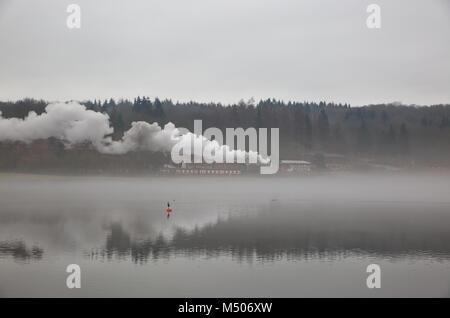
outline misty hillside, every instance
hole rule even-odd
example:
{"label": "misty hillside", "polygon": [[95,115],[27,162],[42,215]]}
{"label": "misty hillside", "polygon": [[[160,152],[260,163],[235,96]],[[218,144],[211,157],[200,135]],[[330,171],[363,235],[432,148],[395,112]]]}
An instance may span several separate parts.
{"label": "misty hillside", "polygon": [[[280,127],[280,159],[298,159],[317,154],[339,154],[347,157],[371,159],[378,162],[402,166],[418,165],[423,166],[450,166],[450,105],[438,105],[419,107],[396,104],[373,105],[361,107],[330,103],[284,102],[271,99],[257,102],[250,100],[231,105],[224,105],[212,103],[176,103],[169,100],[151,99],[147,97],[138,97],[132,100],[86,101],[82,103],[89,109],[108,114],[114,130],[113,139],[120,139],[125,131],[129,129],[133,121],[159,122],[160,126],[172,121],[177,127],[186,127],[192,131],[194,119],[203,119],[203,129],[210,127],[217,127],[224,130],[228,127]],[[0,102],[0,110],[4,118],[25,118],[30,110],[42,114],[48,102],[26,99],[15,102]],[[12,144],[3,142],[0,147],[4,169],[6,158],[9,154],[9,165],[16,160],[10,154],[24,145]],[[89,162],[101,159],[96,165],[107,162],[107,156],[100,156],[90,153]],[[140,161],[145,162],[148,158],[141,154]],[[124,160],[120,165],[135,161]],[[157,162],[161,163],[164,160],[158,157]],[[62,146],[53,146],[60,151]],[[130,158],[139,155],[128,154]],[[79,157],[76,162],[82,161]]]}

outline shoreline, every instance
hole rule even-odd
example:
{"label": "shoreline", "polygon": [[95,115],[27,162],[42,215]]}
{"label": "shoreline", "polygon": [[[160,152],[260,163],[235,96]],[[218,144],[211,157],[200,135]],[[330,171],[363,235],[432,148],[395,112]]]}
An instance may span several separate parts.
{"label": "shoreline", "polygon": [[86,173],[82,174],[54,172],[20,171],[0,171],[0,180],[12,178],[16,179],[23,178],[46,178],[50,179],[69,178],[75,179],[98,178],[116,179],[120,178],[139,179],[217,179],[247,179],[251,178],[278,179],[314,179],[318,177],[331,177],[336,178],[350,176],[371,176],[375,177],[386,176],[415,176],[419,175],[430,176],[437,175],[442,176],[448,175],[450,178],[450,169],[438,168],[428,168],[424,169],[402,169],[397,171],[359,170],[337,171],[319,171],[308,174],[294,174],[278,173],[274,175],[264,175],[251,173],[236,175],[189,175],[191,174],[182,175],[154,173],[144,173],[140,172],[134,173],[94,173],[90,174]]}

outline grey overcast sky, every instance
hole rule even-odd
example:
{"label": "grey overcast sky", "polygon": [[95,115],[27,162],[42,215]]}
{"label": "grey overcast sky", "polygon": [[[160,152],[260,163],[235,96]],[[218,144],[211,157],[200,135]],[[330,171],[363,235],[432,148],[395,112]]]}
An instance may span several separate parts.
{"label": "grey overcast sky", "polygon": [[[406,104],[427,104],[450,103],[450,0],[166,0],[0,0],[0,100],[13,100],[29,97],[51,100],[125,98],[145,95],[183,101],[191,100],[230,103],[243,99],[272,97],[286,100],[348,102],[354,105],[399,101]],[[366,7],[372,3],[381,5],[382,29],[368,29]],[[73,2],[81,6],[81,29],[67,29],[67,6]]]}

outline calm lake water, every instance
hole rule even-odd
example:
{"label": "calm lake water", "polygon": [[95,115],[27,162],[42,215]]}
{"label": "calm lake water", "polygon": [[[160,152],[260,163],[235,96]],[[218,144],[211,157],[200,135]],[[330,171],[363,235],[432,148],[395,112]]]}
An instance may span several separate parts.
{"label": "calm lake water", "polygon": [[[344,176],[300,178],[242,177],[164,178],[66,177],[11,175],[0,175],[0,297],[292,297],[315,296],[398,297],[403,296],[450,297],[450,176],[428,175],[406,176]],[[366,268],[371,262],[381,266],[381,289],[366,288]],[[66,288],[66,266],[74,263],[81,266],[81,289]],[[168,219],[165,210],[168,200],[173,207],[173,213]]]}

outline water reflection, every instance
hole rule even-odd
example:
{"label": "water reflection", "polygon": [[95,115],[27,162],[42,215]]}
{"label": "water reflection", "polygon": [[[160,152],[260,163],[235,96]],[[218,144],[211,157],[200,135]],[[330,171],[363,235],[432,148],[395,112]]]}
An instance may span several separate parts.
{"label": "water reflection", "polygon": [[36,246],[32,246],[31,248],[27,247],[23,241],[0,241],[0,257],[13,257],[17,261],[39,260],[42,259],[43,253],[43,249]]}
{"label": "water reflection", "polygon": [[131,235],[124,230],[122,224],[118,223],[111,224],[104,248],[98,249],[94,249],[87,255],[93,259],[105,259],[109,260],[120,259],[128,259],[130,256],[134,263],[146,263],[150,258],[156,260],[170,255],[170,243],[164,238],[162,234],[158,236],[155,240],[150,240],[150,239],[142,241],[131,239]]}
{"label": "water reflection", "polygon": [[295,260],[316,258],[333,260],[348,256],[374,256],[394,259],[399,258],[419,258],[450,259],[450,243],[449,218],[446,213],[435,212],[427,214],[410,212],[409,219],[402,218],[395,210],[378,211],[375,217],[373,213],[355,214],[351,211],[341,212],[336,214],[311,210],[305,213],[293,210],[289,212],[289,207],[283,206],[284,213],[275,213],[271,211],[265,211],[252,215],[230,216],[190,230],[178,226],[170,237],[161,234],[153,239],[133,239],[133,234],[126,231],[120,222],[112,223],[109,228],[104,247],[94,249],[87,255],[94,259],[130,259],[136,263],[145,263],[151,260],[168,259],[172,256],[207,257],[227,256],[239,261],[273,261],[282,259]]}
{"label": "water reflection", "polygon": [[[91,288],[82,288],[81,296],[125,296],[183,297],[187,295],[229,297],[287,297],[327,295],[440,296],[448,293],[448,274],[450,255],[450,177],[408,178],[267,179],[181,178],[177,179],[125,178],[83,178],[13,177],[0,180],[0,271],[2,292],[6,296],[71,296],[64,283],[66,264],[79,264],[88,275]],[[370,263],[381,264],[389,276],[379,294],[374,294],[365,287],[365,268]],[[166,206],[167,200],[173,200],[173,213],[167,219]],[[127,288],[126,296],[117,285]],[[237,292],[235,285],[243,286]]]}

